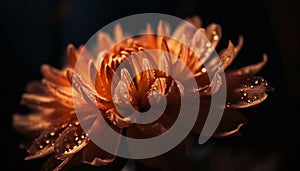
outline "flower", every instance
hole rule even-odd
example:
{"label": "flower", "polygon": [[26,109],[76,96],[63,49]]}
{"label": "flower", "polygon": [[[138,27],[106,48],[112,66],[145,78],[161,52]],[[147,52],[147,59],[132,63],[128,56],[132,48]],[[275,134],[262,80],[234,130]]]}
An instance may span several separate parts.
{"label": "flower", "polygon": [[[96,105],[104,118],[115,131],[133,138],[150,138],[161,134],[171,127],[177,116],[176,111],[180,103],[180,95],[188,97],[190,92],[197,91],[201,99],[199,114],[192,131],[199,134],[202,129],[210,107],[210,102],[212,94],[218,93],[222,81],[218,71],[221,67],[225,72],[227,87],[227,98],[222,119],[213,136],[220,137],[238,135],[239,128],[246,123],[246,118],[235,109],[245,108],[259,104],[267,98],[267,92],[272,89],[266,80],[254,75],[266,64],[267,60],[266,54],[261,62],[235,70],[227,70],[238,53],[244,40],[241,36],[238,43],[235,47],[230,40],[227,48],[219,52],[221,66],[212,62],[204,66],[204,62],[211,56],[221,37],[221,27],[217,24],[211,24],[205,28],[201,28],[201,20],[197,17],[187,19],[206,36],[210,43],[204,44],[197,33],[189,33],[187,25],[183,24],[175,30],[172,37],[180,36],[182,41],[192,44],[198,51],[194,52],[182,43],[176,40],[163,35],[168,35],[168,26],[161,21],[158,26],[158,35],[153,34],[151,28],[147,26],[147,34],[137,37],[133,37],[123,40],[124,36],[120,25],[115,25],[115,40],[103,32],[99,34],[98,40],[101,47],[99,55],[103,60],[93,59],[84,46],[77,48],[70,44],[67,48],[67,55],[69,63],[60,70],[46,64],[41,67],[41,71],[44,77],[41,81],[32,82],[27,85],[26,92],[22,95],[21,103],[31,108],[33,112],[27,115],[15,114],[13,119],[15,128],[26,135],[34,137],[33,143],[26,148],[29,155],[24,159],[29,160],[52,155],[44,167],[45,170],[58,170],[68,167],[72,164],[82,162],[97,166],[106,165],[114,160],[115,156],[101,149],[93,142],[82,128],[76,114],[73,98],[73,88],[83,99],[79,106],[88,113],[90,112],[86,104]],[[158,105],[161,101],[162,97],[166,97],[169,102],[161,118],[150,124],[135,124],[133,118],[123,116],[134,112],[129,106],[138,111],[143,112],[150,109],[150,99]],[[166,71],[176,74],[180,77],[185,77],[182,73],[182,65],[168,54],[146,53],[147,49],[156,49],[164,51],[180,59],[191,71],[193,75],[191,78],[185,78],[184,81],[196,80],[198,88],[182,85],[188,85],[172,78]],[[117,68],[132,55],[130,68],[123,68],[117,74]],[[86,70],[85,74],[79,73],[75,70],[77,60],[83,60],[80,70]],[[214,73],[211,82],[207,73]],[[93,80],[91,73],[97,73]],[[155,65],[160,70],[154,69]],[[177,69],[171,72],[171,68]],[[134,80],[130,78],[135,75]],[[84,58],[79,59],[79,55]],[[116,79],[112,79],[116,75]]]}

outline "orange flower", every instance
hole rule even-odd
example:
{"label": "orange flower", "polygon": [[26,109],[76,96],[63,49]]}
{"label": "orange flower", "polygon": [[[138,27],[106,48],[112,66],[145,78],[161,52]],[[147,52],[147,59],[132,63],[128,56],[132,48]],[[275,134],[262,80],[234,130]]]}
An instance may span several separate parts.
{"label": "orange flower", "polygon": [[[161,134],[173,124],[177,117],[178,104],[180,104],[180,95],[189,96],[188,92],[199,91],[201,100],[198,118],[192,131],[200,134],[210,107],[217,107],[210,104],[211,95],[218,92],[221,81],[217,71],[220,66],[225,72],[227,87],[227,101],[222,119],[213,136],[218,137],[237,135],[241,126],[245,124],[247,120],[235,109],[244,108],[256,105],[265,100],[267,96],[266,91],[272,90],[266,80],[254,75],[268,62],[265,55],[262,62],[235,70],[227,70],[242,46],[243,38],[239,38],[239,42],[236,47],[229,41],[228,47],[219,53],[221,66],[210,63],[204,66],[203,59],[208,59],[217,45],[221,37],[221,27],[217,24],[212,24],[205,28],[201,28],[201,20],[197,17],[188,20],[197,27],[208,39],[211,44],[201,44],[198,35],[184,35],[182,41],[193,43],[200,52],[193,52],[183,44],[171,38],[152,34],[151,27],[147,27],[148,33],[139,37],[128,38],[114,46],[111,46],[123,38],[123,32],[118,24],[115,28],[115,40],[104,33],[99,34],[99,43],[103,45],[100,54],[104,57],[102,61],[91,58],[84,46],[77,49],[72,45],[67,46],[67,56],[70,63],[60,70],[54,68],[46,64],[41,67],[41,71],[44,77],[40,82],[29,83],[25,92],[22,97],[21,103],[33,109],[33,113],[26,115],[16,114],[13,119],[15,128],[26,135],[36,137],[27,150],[30,155],[24,159],[28,160],[38,158],[53,154],[43,169],[49,169],[59,170],[71,164],[82,162],[97,166],[106,165],[114,160],[115,156],[106,152],[93,143],[82,128],[76,116],[73,99],[73,88],[83,97],[82,108],[87,104],[96,105],[112,128],[121,134],[126,130],[126,136],[136,138],[150,138]],[[132,119],[123,116],[133,112],[131,106],[136,110],[142,112],[147,111],[150,107],[149,97],[159,104],[163,96],[167,98],[168,104],[162,117],[150,124],[135,124]],[[177,70],[170,71],[180,77],[186,77],[181,74],[182,67],[177,60],[167,55],[145,52],[149,49],[156,49],[168,52],[173,56],[184,61],[185,65],[191,70],[193,77],[183,79],[187,82],[192,79],[196,80],[198,87],[195,89],[183,86],[182,82],[175,80],[164,71],[172,68]],[[122,69],[118,74],[117,69],[124,60],[128,58],[133,55],[129,68]],[[83,64],[82,70],[89,71],[82,75],[78,74],[75,70],[77,60],[82,60]],[[182,35],[185,30],[185,26],[179,26],[173,34]],[[167,30],[165,25],[161,22],[158,26],[158,30],[162,32]],[[209,72],[214,74],[211,82],[208,76]],[[90,72],[96,73],[96,78],[91,77]],[[134,80],[130,78],[136,74]],[[87,113],[91,112],[86,108]],[[116,79],[111,79],[116,75]],[[120,109],[116,111],[116,106]],[[83,58],[78,59],[79,55]]]}

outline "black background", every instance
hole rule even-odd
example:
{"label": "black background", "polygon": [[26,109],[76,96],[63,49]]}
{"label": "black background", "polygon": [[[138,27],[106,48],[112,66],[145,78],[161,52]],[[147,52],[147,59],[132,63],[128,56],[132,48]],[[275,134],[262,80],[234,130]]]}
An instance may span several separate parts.
{"label": "black background", "polygon": [[13,0],[1,1],[0,29],[1,45],[0,55],[1,100],[0,117],[1,167],[15,170],[19,169],[26,170],[38,170],[45,159],[39,159],[32,161],[22,161],[27,153],[18,147],[22,140],[22,136],[13,129],[11,118],[13,114],[24,110],[19,101],[26,83],[32,80],[41,78],[40,65],[44,63],[60,68],[67,44],[72,43],[76,46],[83,44],[98,30],[102,27],[117,19],[133,14],[149,12],[155,12],[168,14],[183,18],[195,15],[201,16],[204,26],[214,22],[218,23],[222,26],[223,36],[219,47],[225,47],[229,39],[236,43],[238,35],[243,35],[245,39],[244,47],[232,65],[239,66],[260,61],[264,52],[270,57],[266,67],[258,74],[266,77],[276,90],[270,94],[268,99],[257,107],[242,111],[249,120],[248,125],[242,129],[243,137],[237,138],[220,140],[216,152],[208,157],[205,167],[200,166],[202,170],[218,170],[215,165],[222,166],[222,170],[256,170],[274,171],[289,170],[296,170],[296,151],[299,147],[296,140],[299,136],[297,119],[299,100],[299,77],[297,69],[299,62],[299,11],[296,1],[288,0],[282,1],[278,0],[270,1],[263,0],[241,1],[219,1],[174,0],[169,2],[160,0],[146,1],[108,1],[104,2],[93,0],[88,1],[70,0],[33,0],[29,1]]}

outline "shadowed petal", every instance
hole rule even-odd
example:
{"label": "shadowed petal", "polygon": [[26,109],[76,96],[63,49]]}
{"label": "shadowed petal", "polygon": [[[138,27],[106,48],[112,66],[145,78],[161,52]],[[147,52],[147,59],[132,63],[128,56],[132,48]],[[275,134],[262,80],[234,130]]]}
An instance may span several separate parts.
{"label": "shadowed petal", "polygon": [[267,62],[267,58],[268,59],[266,55],[264,55],[262,61],[258,63],[246,66],[242,68],[235,70],[228,71],[224,74],[226,74],[226,79],[227,87],[230,88],[235,87],[239,87],[243,81],[244,82],[247,78],[254,76],[257,73],[264,67]]}
{"label": "shadowed petal", "polygon": [[[222,137],[232,135],[238,132],[238,131],[242,125],[246,124],[246,119],[244,116],[234,109],[230,108],[226,108],[223,113],[222,118],[217,128],[212,136],[217,137]],[[203,99],[205,98],[201,99],[200,108],[197,120],[193,129],[193,131],[199,134],[200,134],[205,123],[207,118],[208,113],[210,109],[210,100],[208,99]],[[203,136],[210,136],[208,135],[200,135]]]}
{"label": "shadowed petal", "polygon": [[55,157],[58,159],[65,159],[70,156],[75,154],[76,153],[84,147],[85,147],[89,140],[86,135],[86,134],[79,125],[79,123],[77,124],[68,124],[68,125],[65,130],[61,133],[54,143],[54,147]]}
{"label": "shadowed petal", "polygon": [[261,77],[255,76],[250,78],[249,78],[241,84],[241,86],[237,88],[231,89],[228,90],[228,102],[229,107],[238,108],[245,108],[256,105],[264,101],[267,97],[268,96],[266,92],[270,91],[274,90],[273,89],[265,79]]}

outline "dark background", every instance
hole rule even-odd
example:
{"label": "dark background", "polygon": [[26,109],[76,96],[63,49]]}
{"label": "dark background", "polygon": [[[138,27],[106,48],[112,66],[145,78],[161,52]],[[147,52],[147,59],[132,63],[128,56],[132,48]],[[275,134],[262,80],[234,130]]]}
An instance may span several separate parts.
{"label": "dark background", "polygon": [[83,44],[100,28],[119,18],[138,13],[155,12],[168,14],[183,18],[198,15],[203,19],[204,26],[214,22],[221,24],[223,32],[223,36],[219,46],[225,47],[229,39],[236,43],[238,35],[243,35],[245,39],[244,47],[232,65],[239,66],[260,61],[264,52],[270,57],[266,67],[258,74],[266,77],[276,90],[270,94],[268,99],[257,107],[242,111],[250,121],[242,130],[242,137],[237,138],[221,139],[215,145],[212,152],[197,162],[200,166],[194,165],[197,169],[213,171],[221,170],[225,171],[230,170],[273,171],[296,170],[296,150],[299,146],[296,140],[299,136],[297,119],[300,93],[298,89],[300,85],[298,72],[299,56],[299,11],[296,1],[288,0],[282,1],[278,0],[270,1],[263,0],[241,1],[227,1],[175,0],[169,2],[160,0],[144,1],[108,1],[104,2],[95,0],[85,1],[73,0],[33,0],[29,1],[15,0],[0,1],[0,21],[1,25],[0,29],[1,47],[0,53],[1,99],[0,117],[1,145],[1,167],[9,167],[11,171],[15,169],[30,170],[38,170],[45,160],[39,159],[32,161],[22,161],[26,154],[24,150],[19,149],[19,144],[23,141],[22,136],[13,129],[11,120],[12,114],[24,110],[19,101],[26,83],[32,80],[41,78],[40,65],[44,63],[60,68],[67,44],[72,43],[76,46]]}

